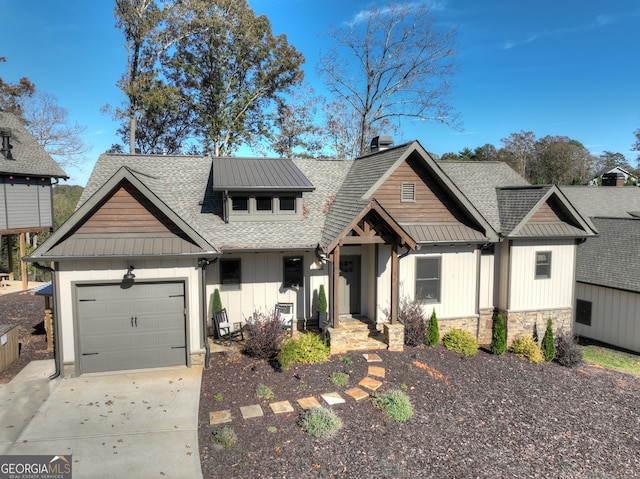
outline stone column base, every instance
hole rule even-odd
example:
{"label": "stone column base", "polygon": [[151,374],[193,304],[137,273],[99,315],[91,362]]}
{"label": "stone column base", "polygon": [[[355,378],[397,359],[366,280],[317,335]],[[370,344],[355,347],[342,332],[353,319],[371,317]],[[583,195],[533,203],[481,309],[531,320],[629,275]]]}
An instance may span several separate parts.
{"label": "stone column base", "polygon": [[402,352],[404,349],[404,326],[398,323],[392,324],[385,323],[383,326],[383,335],[389,351]]}

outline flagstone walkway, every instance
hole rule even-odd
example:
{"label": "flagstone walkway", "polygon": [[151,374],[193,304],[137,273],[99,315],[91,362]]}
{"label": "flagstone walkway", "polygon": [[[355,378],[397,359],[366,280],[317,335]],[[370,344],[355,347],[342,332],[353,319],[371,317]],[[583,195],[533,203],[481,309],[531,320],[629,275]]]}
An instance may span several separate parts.
{"label": "flagstone walkway", "polygon": [[[385,368],[381,366],[368,366],[368,375],[358,383],[358,387],[354,387],[341,392],[336,391],[332,392],[328,392],[320,395],[321,400],[329,406],[346,402],[343,394],[356,401],[360,401],[369,397],[370,393],[366,390],[373,392],[382,386],[383,382],[379,379],[384,379],[385,375]],[[212,411],[209,415],[210,424],[215,425],[233,422],[234,418],[231,410],[226,410]],[[243,420],[264,416],[264,412],[260,404],[255,404],[246,406],[240,407],[240,413]],[[278,414],[294,412],[295,408],[288,400],[270,403],[269,407],[274,414]],[[321,402],[315,396],[311,396],[297,400],[298,406],[304,410],[314,407],[321,407]],[[383,361],[379,355],[370,353],[363,354],[368,363],[378,363]]]}

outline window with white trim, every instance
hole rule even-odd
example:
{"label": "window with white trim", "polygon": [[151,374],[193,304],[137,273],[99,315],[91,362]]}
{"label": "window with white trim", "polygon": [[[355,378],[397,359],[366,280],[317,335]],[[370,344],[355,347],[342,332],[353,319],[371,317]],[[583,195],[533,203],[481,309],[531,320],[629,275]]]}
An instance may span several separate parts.
{"label": "window with white trim", "polygon": [[440,302],[441,286],[441,257],[425,257],[416,259],[416,273],[415,300],[432,303],[436,303]]}

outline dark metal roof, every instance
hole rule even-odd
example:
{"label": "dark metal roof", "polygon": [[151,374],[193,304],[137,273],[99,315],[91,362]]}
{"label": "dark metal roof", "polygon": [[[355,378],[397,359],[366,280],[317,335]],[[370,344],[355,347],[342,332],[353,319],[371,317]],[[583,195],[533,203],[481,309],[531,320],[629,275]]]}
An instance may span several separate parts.
{"label": "dark metal roof", "polygon": [[578,238],[585,237],[585,231],[564,222],[531,222],[522,226],[514,236],[515,237],[520,236],[530,238],[561,238],[574,237]]}
{"label": "dark metal roof", "polygon": [[22,120],[15,116],[9,113],[0,111],[0,129],[10,129],[11,133],[10,142],[12,159],[8,159],[2,154],[0,154],[0,174],[18,175],[25,176],[38,176],[58,178],[69,178],[58,164],[44,149],[26,129]]}
{"label": "dark metal roof", "polygon": [[213,158],[213,191],[250,191],[261,190],[314,191],[314,186],[295,164],[292,159],[254,158]]}
{"label": "dark metal roof", "polygon": [[480,232],[463,224],[457,223],[425,223],[421,224],[401,224],[402,228],[418,243],[483,243],[488,241],[488,238]]}

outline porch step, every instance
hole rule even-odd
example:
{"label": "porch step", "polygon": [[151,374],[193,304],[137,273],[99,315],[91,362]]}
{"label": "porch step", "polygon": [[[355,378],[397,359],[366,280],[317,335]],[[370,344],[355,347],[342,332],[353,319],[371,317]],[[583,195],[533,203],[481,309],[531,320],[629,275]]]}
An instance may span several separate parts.
{"label": "porch step", "polygon": [[375,324],[364,320],[354,319],[346,319],[341,318],[340,323],[340,329],[345,330],[348,334],[348,338],[346,341],[346,347],[348,351],[384,350],[389,347],[384,341],[383,335],[377,331]]}

